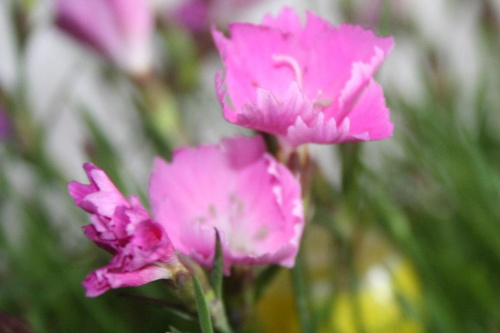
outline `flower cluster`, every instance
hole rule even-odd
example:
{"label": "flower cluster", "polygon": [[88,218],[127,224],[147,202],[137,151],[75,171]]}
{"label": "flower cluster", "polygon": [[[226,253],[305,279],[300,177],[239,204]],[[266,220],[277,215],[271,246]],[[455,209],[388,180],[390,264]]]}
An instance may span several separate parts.
{"label": "flower cluster", "polygon": [[274,263],[289,267],[293,266],[304,224],[300,186],[297,178],[283,165],[267,152],[263,138],[257,137],[239,137],[223,140],[221,144],[179,149],[174,152],[173,162],[168,163],[158,158],[151,176],[149,192],[154,215],[154,220],[134,196],[127,201],[102,170],[89,163],[84,166],[91,183],[87,186],[74,181],[69,184],[69,191],[75,200],[75,204],[91,214],[91,224],[84,227],[85,235],[102,248],[114,255],[110,264],[91,273],[84,282],[88,296],[96,296],[111,288],[140,285],[158,279],[170,279],[182,268],[177,259],[174,249],[189,256],[203,266],[211,267],[214,258],[215,230],[219,231],[223,248],[225,273],[229,274],[231,265],[237,264],[258,265]]}
{"label": "flower cluster", "polygon": [[[110,264],[90,274],[84,282],[88,296],[96,296],[111,288],[140,285],[158,279],[173,279],[178,271],[187,270],[178,260],[178,254],[189,257],[203,267],[210,269],[214,263],[217,231],[220,236],[225,274],[229,275],[233,265],[256,265],[277,264],[287,267],[294,265],[304,227],[304,218],[299,169],[293,172],[269,153],[262,136],[225,138],[219,144],[180,148],[174,151],[171,163],[157,157],[149,184],[149,195],[152,211],[151,216],[134,196],[127,201],[102,170],[91,164],[84,165],[91,184],[69,183],[69,191],[78,206],[91,214],[91,224],[84,227],[85,236],[113,255]],[[235,23],[230,25],[230,38],[213,28],[212,33],[226,70],[216,76],[216,89],[225,117],[229,122],[275,135],[283,149],[292,150],[301,144],[377,140],[391,136],[393,128],[381,87],[372,77],[393,47],[393,38],[380,38],[360,27],[345,25],[335,27],[311,13],[307,13],[307,23],[303,26],[293,10],[286,8],[276,17],[267,16],[261,25]],[[79,34],[92,42],[95,47],[123,64],[128,56],[124,41],[137,45],[135,37],[144,35],[150,28],[149,18],[138,19],[140,23],[137,32],[129,20],[133,5],[130,0],[87,1],[96,8],[85,7],[82,1],[60,1],[60,25],[65,26],[69,17]],[[89,30],[90,11],[102,9],[97,26]],[[107,29],[110,33],[97,36],[95,32]],[[103,26],[111,16],[115,25]]]}

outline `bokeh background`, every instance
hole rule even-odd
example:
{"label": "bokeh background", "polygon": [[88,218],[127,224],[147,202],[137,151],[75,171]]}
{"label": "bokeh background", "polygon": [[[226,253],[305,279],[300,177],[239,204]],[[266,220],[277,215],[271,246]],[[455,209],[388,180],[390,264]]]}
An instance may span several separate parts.
{"label": "bokeh background", "polygon": [[[310,152],[318,167],[313,182],[312,203],[301,259],[305,271],[303,285],[312,294],[308,307],[314,319],[313,332],[500,332],[500,0],[300,0],[292,1],[264,0],[239,10],[218,14],[216,25],[222,29],[232,20],[259,22],[265,13],[278,13],[282,6],[292,6],[302,15],[310,9],[336,25],[347,21],[395,38],[395,49],[376,76],[382,85],[395,127],[394,137],[385,141],[331,146],[310,146]],[[0,332],[165,332],[171,323],[194,330],[186,318],[114,291],[95,299],[85,299],[81,281],[91,271],[110,259],[82,235],[81,226],[87,223],[87,216],[74,206],[65,188],[70,179],[85,180],[81,164],[90,159],[106,171],[127,195],[138,193],[144,197],[154,155],[167,154],[141,118],[142,86],[98,55],[66,35],[54,25],[53,2],[41,0],[1,0],[0,5],[0,273]],[[223,136],[250,132],[224,122],[214,91],[213,77],[223,67],[207,33],[195,33],[170,21],[162,0],[157,0],[158,25],[155,37],[155,65],[162,94],[180,111],[181,122],[193,143],[216,142]],[[249,332],[301,332],[288,270],[277,268],[275,278],[258,300]],[[126,291],[137,295],[162,296],[161,284],[154,284]]]}

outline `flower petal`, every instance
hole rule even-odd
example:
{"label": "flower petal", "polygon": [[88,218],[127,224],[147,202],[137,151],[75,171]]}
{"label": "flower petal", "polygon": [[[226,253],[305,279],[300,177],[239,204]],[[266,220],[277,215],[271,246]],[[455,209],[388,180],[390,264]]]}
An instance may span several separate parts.
{"label": "flower petal", "polygon": [[205,267],[209,267],[213,264],[215,228],[219,231],[224,254],[224,271],[228,275],[232,264],[265,264],[274,263],[292,266],[298,247],[298,240],[301,236],[304,221],[301,207],[300,186],[298,181],[287,168],[278,162],[266,152],[263,140],[259,135],[253,138],[239,137],[223,140],[220,145],[207,145],[196,148],[186,148],[175,152],[171,164],[157,159],[151,176],[149,193],[155,218],[167,231],[176,249],[192,258]]}
{"label": "flower petal", "polygon": [[91,183],[87,185],[73,181],[69,183],[68,188],[69,193],[75,200],[75,204],[86,211],[92,214],[97,214],[109,217],[113,216],[116,206],[128,206],[128,202],[125,198],[114,185],[106,174],[100,169],[91,163],[85,163],[84,168]]}
{"label": "flower petal", "polygon": [[390,120],[389,110],[385,104],[385,99],[383,95],[382,87],[378,83],[373,80],[370,80],[367,87],[361,94],[351,110],[349,111],[348,116],[352,124],[350,130],[351,135],[358,135],[362,133],[368,133],[368,138],[361,140],[381,140],[392,136],[393,130],[393,124]]}
{"label": "flower petal", "polygon": [[172,278],[172,271],[164,267],[154,265],[150,265],[138,270],[131,272],[124,272],[111,270],[107,267],[103,267],[90,273],[82,283],[86,291],[86,297],[96,297],[111,289],[126,287],[140,286],[159,279],[168,279]]}

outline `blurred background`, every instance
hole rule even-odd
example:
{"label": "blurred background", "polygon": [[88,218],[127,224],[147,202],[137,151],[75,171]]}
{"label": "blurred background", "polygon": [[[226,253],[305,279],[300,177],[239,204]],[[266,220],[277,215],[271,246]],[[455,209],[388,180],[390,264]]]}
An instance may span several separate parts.
{"label": "blurred background", "polygon": [[[128,293],[161,297],[162,286],[154,283],[134,290],[113,291],[95,299],[85,298],[81,282],[90,271],[105,264],[110,258],[84,237],[80,227],[88,223],[87,216],[74,206],[65,186],[71,179],[86,182],[81,165],[90,159],[108,173],[125,195],[140,194],[144,199],[154,155],[168,156],[177,143],[217,142],[223,136],[250,132],[224,122],[214,89],[214,74],[223,68],[209,34],[210,21],[225,30],[229,21],[260,22],[265,13],[277,14],[283,6],[293,6],[302,16],[309,9],[335,24],[350,22],[373,30],[379,35],[393,35],[396,47],[378,73],[395,126],[393,138],[379,142],[309,147],[318,169],[312,180],[312,204],[301,259],[305,271],[303,285],[311,295],[307,305],[312,317],[311,332],[500,332],[500,0],[317,0],[207,1],[197,20],[179,10],[186,1],[157,0],[150,4],[156,18],[149,71],[139,71],[96,51],[56,25],[55,2],[40,0],[1,0],[0,5],[0,332],[165,332],[171,323],[191,332],[196,329],[187,318],[123,295]],[[278,269],[275,278],[257,301],[250,332],[301,332],[288,270]]]}

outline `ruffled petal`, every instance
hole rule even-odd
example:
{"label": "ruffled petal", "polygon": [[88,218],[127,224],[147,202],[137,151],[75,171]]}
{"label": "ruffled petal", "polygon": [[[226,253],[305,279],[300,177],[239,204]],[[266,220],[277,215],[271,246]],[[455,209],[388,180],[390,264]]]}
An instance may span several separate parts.
{"label": "ruffled petal", "polygon": [[92,214],[97,214],[109,217],[113,216],[116,207],[121,206],[128,206],[128,202],[104,172],[91,163],[85,163],[84,166],[85,171],[91,183],[87,185],[73,181],[68,184],[68,189],[69,193],[75,200],[75,204],[86,211]]}
{"label": "ruffled petal", "polygon": [[367,87],[361,94],[356,102],[348,114],[348,116],[352,123],[350,130],[351,135],[359,135],[364,133],[368,133],[368,138],[362,140],[381,140],[392,136],[393,130],[393,124],[390,120],[390,113],[385,103],[385,99],[383,95],[382,87],[376,82],[374,80],[370,80]]}
{"label": "ruffled petal", "polygon": [[290,84],[288,92],[283,100],[278,100],[271,91],[263,89],[257,89],[257,104],[246,104],[242,109],[238,117],[237,123],[243,126],[266,132],[272,132],[279,136],[285,135],[287,130],[295,121],[298,115],[303,115],[303,118],[309,120],[314,117],[315,112],[314,103],[301,92],[296,82]]}
{"label": "ruffled petal", "polygon": [[347,140],[349,136],[350,123],[348,118],[339,127],[335,118],[325,119],[324,113],[319,113],[317,117],[311,122],[307,123],[300,117],[298,117],[295,123],[291,126],[288,129],[286,138],[292,146],[297,146],[301,144],[310,142],[315,143],[339,143]]}

